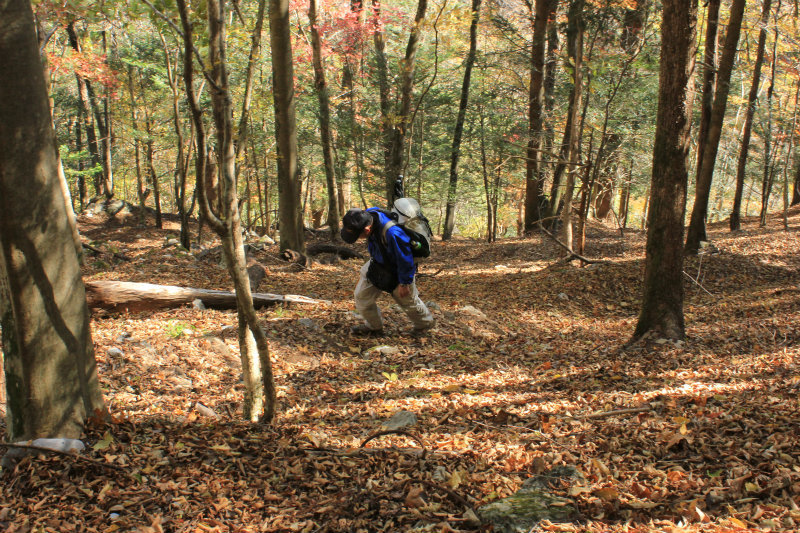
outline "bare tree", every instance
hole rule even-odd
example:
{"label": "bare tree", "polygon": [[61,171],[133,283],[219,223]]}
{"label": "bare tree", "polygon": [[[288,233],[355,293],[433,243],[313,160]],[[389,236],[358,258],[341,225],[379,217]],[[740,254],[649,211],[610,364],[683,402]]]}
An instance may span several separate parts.
{"label": "bare tree", "polygon": [[317,0],[309,0],[309,20],[311,28],[313,61],[315,77],[315,86],[319,103],[319,120],[328,198],[328,205],[327,222],[332,240],[338,235],[339,225],[339,205],[334,163],[334,156],[330,122],[330,99],[322,61],[321,44],[321,38],[319,32],[317,18]]}
{"label": "bare tree", "polygon": [[209,37],[209,59],[211,66],[207,73],[213,109],[218,158],[218,214],[214,213],[207,196],[207,174],[214,165],[209,165],[209,151],[206,145],[205,126],[194,90],[192,30],[184,0],[178,0],[184,39],[184,77],[187,95],[196,131],[196,148],[195,169],[199,204],[210,227],[220,236],[227,267],[233,281],[237,300],[239,344],[245,384],[244,417],[252,421],[271,421],[275,414],[276,393],[272,371],[267,337],[259,324],[253,303],[249,279],[247,274],[238,203],[235,166],[234,128],[225,54],[225,6],[213,0],[207,2]]}
{"label": "bare tree", "polygon": [[737,166],[736,185],[732,210],[729,221],[730,231],[739,231],[741,224],[741,206],[744,186],[746,165],[752,131],[752,127],[759,87],[767,35],[767,23],[771,6],[771,0],[764,0],[763,2],[759,37],[751,85],[749,94],[744,126],[741,139],[741,147]]}
{"label": "bare tree", "polygon": [[451,158],[449,184],[446,209],[446,213],[442,238],[447,241],[452,235],[455,224],[455,214],[458,174],[458,167],[463,130],[469,97],[471,74],[477,51],[477,32],[480,15],[481,0],[472,0],[472,16],[470,28],[470,47],[465,63],[465,69],[462,86],[458,113],[454,130],[451,152]]}
{"label": "bare tree", "polygon": [[700,164],[695,191],[695,199],[691,215],[686,242],[686,253],[697,253],[700,247],[700,242],[706,240],[706,220],[711,187],[730,87],[730,80],[737,51],[745,4],[745,0],[732,0],[729,22],[717,76],[713,105],[708,127],[707,137],[703,139],[705,146],[702,152],[703,158]]}

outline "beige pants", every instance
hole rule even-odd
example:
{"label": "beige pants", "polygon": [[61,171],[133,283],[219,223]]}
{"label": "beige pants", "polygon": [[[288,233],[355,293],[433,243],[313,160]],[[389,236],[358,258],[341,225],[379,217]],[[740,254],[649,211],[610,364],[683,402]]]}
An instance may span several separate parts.
{"label": "beige pants", "polygon": [[[364,319],[369,329],[378,330],[383,327],[382,316],[376,302],[378,298],[383,292],[372,284],[367,278],[367,272],[369,265],[369,261],[360,269],[360,278],[354,292],[355,308]],[[411,321],[415,329],[425,329],[431,327],[434,322],[434,317],[420,298],[415,282],[410,285],[410,294],[405,298],[400,298],[397,294],[397,288],[391,293],[392,297],[407,315]]]}

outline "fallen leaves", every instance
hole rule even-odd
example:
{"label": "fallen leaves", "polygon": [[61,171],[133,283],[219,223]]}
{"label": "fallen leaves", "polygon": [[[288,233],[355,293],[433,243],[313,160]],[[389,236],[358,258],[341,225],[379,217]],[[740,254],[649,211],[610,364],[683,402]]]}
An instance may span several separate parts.
{"label": "fallen leaves", "polygon": [[[296,272],[274,270],[262,283],[264,291],[309,295],[334,302],[325,310],[284,307],[260,312],[269,336],[280,401],[278,421],[268,428],[239,421],[242,393],[234,313],[189,308],[94,319],[93,330],[100,375],[115,422],[106,427],[96,420],[84,436],[92,457],[124,468],[120,471],[58,457],[26,458],[0,482],[0,529],[7,531],[155,532],[416,531],[467,531],[481,528],[472,508],[512,493],[532,474],[557,465],[573,465],[587,477],[579,486],[553,489],[574,500],[586,519],[578,525],[539,524],[544,531],[797,531],[800,527],[800,428],[797,393],[800,388],[800,317],[796,288],[800,266],[796,234],[755,226],[736,236],[710,228],[721,252],[700,262],[690,258],[688,268],[715,297],[687,284],[686,310],[689,339],[685,344],[657,343],[621,350],[635,324],[643,251],[642,235],[626,236],[626,240],[597,227],[586,243],[611,262],[591,268],[554,266],[536,237],[488,244],[457,240],[437,249],[423,270],[446,267],[437,277],[420,279],[422,298],[436,302],[437,333],[423,340],[399,336],[408,325],[403,314],[382,298],[387,336],[379,341],[350,337],[352,288],[360,265],[347,261]],[[134,259],[104,271],[87,265],[87,277],[229,289],[227,274],[217,265],[174,256],[168,269],[151,250],[163,241],[163,231],[121,227],[96,231]],[[751,260],[753,253],[771,257],[768,265]],[[359,443],[380,433],[380,439],[361,449]]]}

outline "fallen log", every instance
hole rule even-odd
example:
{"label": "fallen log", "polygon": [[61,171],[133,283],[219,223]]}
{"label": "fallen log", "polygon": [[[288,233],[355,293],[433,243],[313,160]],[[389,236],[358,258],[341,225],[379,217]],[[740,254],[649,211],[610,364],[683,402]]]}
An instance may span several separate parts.
{"label": "fallen log", "polygon": [[308,246],[306,250],[307,254],[312,256],[324,253],[329,253],[338,255],[342,259],[349,259],[353,258],[364,259],[363,255],[347,247],[333,244],[321,243],[316,243]]}
{"label": "fallen log", "polygon": [[[176,307],[188,304],[199,298],[207,308],[224,309],[236,309],[236,297],[234,292],[228,291],[202,289],[118,281],[95,281],[86,283],[87,301],[89,308],[113,312],[131,312]],[[295,303],[315,305],[323,305],[329,302],[298,295],[281,295],[266,293],[252,293],[253,303],[256,308],[285,303]]]}

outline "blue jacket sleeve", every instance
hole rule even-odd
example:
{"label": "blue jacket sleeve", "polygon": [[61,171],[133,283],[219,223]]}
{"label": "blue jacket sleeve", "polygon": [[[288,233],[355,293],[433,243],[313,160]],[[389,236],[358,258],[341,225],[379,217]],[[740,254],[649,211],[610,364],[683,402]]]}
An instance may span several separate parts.
{"label": "blue jacket sleeve", "polygon": [[397,269],[398,279],[401,284],[408,285],[413,282],[416,270],[416,266],[413,258],[410,239],[403,229],[396,226],[391,226],[386,233],[387,247],[390,255],[394,256],[395,262]]}

